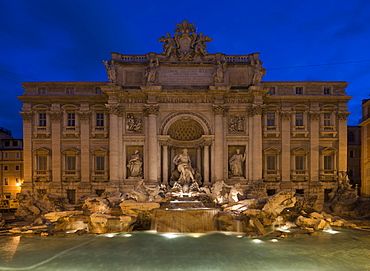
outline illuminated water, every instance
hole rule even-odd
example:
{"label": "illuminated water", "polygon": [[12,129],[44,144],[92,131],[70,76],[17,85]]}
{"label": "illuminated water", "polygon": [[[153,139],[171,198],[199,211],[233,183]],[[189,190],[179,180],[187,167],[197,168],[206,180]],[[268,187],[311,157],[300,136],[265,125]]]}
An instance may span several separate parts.
{"label": "illuminated water", "polygon": [[341,230],[336,234],[325,233],[315,236],[304,236],[278,240],[271,238],[247,238],[234,235],[226,235],[218,233],[205,235],[164,235],[142,232],[128,234],[122,233],[118,234],[95,236],[76,236],[54,237],[24,236],[0,237],[0,270],[90,270],[213,270],[316,270],[370,270],[370,231]]}

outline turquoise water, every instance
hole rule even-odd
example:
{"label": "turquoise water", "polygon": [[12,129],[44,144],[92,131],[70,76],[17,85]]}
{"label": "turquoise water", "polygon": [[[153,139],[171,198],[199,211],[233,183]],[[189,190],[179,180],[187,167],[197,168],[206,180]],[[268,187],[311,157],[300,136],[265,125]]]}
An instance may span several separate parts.
{"label": "turquoise water", "polygon": [[353,230],[341,230],[336,234],[324,233],[312,236],[303,236],[277,240],[269,237],[261,238],[249,238],[218,233],[203,235],[162,235],[145,232],[112,234],[96,236],[77,236],[43,237],[30,235],[0,237],[0,270],[128,270],[274,270],[370,270],[370,232]]}

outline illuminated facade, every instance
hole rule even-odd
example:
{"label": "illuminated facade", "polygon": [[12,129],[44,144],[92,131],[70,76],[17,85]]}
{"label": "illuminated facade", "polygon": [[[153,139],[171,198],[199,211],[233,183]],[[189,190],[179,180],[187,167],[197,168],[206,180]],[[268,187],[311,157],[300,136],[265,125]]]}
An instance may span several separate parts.
{"label": "illuminated facade", "polygon": [[362,122],[360,123],[361,129],[361,144],[362,142],[361,151],[361,196],[366,197],[370,197],[370,99],[365,99],[367,100],[363,100],[362,107]]}
{"label": "illuminated facade", "polygon": [[[111,54],[111,60],[104,62],[108,75],[109,82],[31,82],[23,84],[25,94],[21,95],[24,136],[25,181],[23,188],[29,190],[38,189],[67,196],[72,202],[85,194],[130,190],[142,178],[148,185],[160,183],[167,184],[175,179],[173,158],[187,148],[192,165],[204,186],[222,180],[230,184],[241,183],[245,191],[250,191],[259,182],[270,194],[286,188],[296,189],[297,193],[318,197],[317,204],[322,205],[327,194],[338,186],[338,176],[347,171],[347,103],[350,98],[345,94],[346,82],[261,81],[265,71],[257,53],[241,55],[210,54],[206,52],[206,43],[213,39],[196,33],[194,26],[185,21],[177,25],[174,36],[162,37],[159,41],[164,43],[163,52],[159,54],[133,55]],[[231,158],[236,153],[241,154],[237,170],[231,169]],[[140,158],[137,163],[132,161],[135,156]]]}

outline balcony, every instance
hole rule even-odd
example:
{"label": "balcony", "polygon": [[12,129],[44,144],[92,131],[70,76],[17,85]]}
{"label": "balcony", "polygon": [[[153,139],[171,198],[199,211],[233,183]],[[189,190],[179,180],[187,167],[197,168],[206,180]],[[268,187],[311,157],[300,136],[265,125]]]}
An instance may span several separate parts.
{"label": "balcony", "polygon": [[51,180],[51,170],[34,170],[33,175],[33,180],[36,182],[50,182]]}
{"label": "balcony", "polygon": [[291,180],[297,182],[308,181],[309,179],[309,174],[308,170],[291,170]]}
{"label": "balcony", "polygon": [[108,136],[108,128],[105,126],[94,126],[93,128],[92,126],[91,136],[94,138],[107,138]]}
{"label": "balcony", "polygon": [[50,128],[46,126],[36,126],[35,128],[34,126],[34,130],[33,134],[34,138],[50,138],[51,135]]}
{"label": "balcony", "polygon": [[269,182],[279,182],[281,179],[280,172],[277,170],[264,170],[264,172],[263,177],[264,181]]}
{"label": "balcony", "polygon": [[63,130],[62,134],[64,138],[78,138],[80,134],[79,131],[79,127],[75,126],[66,126],[62,128],[64,129]]}
{"label": "balcony", "polygon": [[108,171],[106,170],[95,170],[92,172],[91,179],[94,182],[108,182]]}
{"label": "balcony", "polygon": [[73,182],[80,181],[80,171],[78,170],[66,170],[62,171],[62,180],[66,182]]}
{"label": "balcony", "polygon": [[320,181],[330,182],[337,181],[338,179],[338,171],[333,169],[324,169],[320,170]]}
{"label": "balcony", "polygon": [[321,126],[320,131],[321,138],[322,137],[336,137],[338,132],[336,130],[336,126]]}
{"label": "balcony", "polygon": [[301,136],[306,137],[310,134],[309,133],[307,129],[307,126],[293,126],[292,137],[297,137]]}
{"label": "balcony", "polygon": [[263,136],[266,137],[279,137],[280,135],[280,133],[277,126],[265,126],[263,132]]}

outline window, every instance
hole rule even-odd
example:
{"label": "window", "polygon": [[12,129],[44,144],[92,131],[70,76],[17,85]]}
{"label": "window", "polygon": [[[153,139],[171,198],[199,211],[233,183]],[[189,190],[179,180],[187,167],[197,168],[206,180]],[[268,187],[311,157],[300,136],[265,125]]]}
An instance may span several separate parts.
{"label": "window", "polygon": [[333,168],[333,156],[331,155],[325,155],[324,158],[324,170],[332,170]]}
{"label": "window", "polygon": [[6,147],[10,147],[10,141],[8,140],[7,139],[4,143],[5,148]]}
{"label": "window", "polygon": [[8,152],[4,152],[4,159],[7,159],[8,157]]}
{"label": "window", "polygon": [[67,126],[75,126],[75,113],[67,113]]}
{"label": "window", "polygon": [[20,178],[16,177],[18,178],[15,178],[16,185],[20,185]]}
{"label": "window", "polygon": [[76,156],[66,156],[66,170],[76,170]]}
{"label": "window", "polygon": [[295,94],[303,94],[303,87],[296,87],[295,90]]}
{"label": "window", "polygon": [[4,178],[4,185],[9,185],[9,178]]}
{"label": "window", "polygon": [[267,170],[276,170],[276,156],[275,156],[270,155],[266,156],[267,165],[265,166],[267,166]]}
{"label": "window", "polygon": [[4,172],[6,170],[8,170],[8,165],[4,165],[3,168]]}
{"label": "window", "polygon": [[96,113],[96,126],[102,127],[103,125],[104,127],[104,113]]}
{"label": "window", "polygon": [[324,95],[330,95],[330,88],[324,88]]}
{"label": "window", "polygon": [[276,192],[276,190],[274,189],[267,189],[267,195],[270,196],[274,195]]}
{"label": "window", "polygon": [[273,95],[277,92],[276,91],[275,87],[271,87],[269,91],[270,96],[271,95]]}
{"label": "window", "polygon": [[38,87],[38,94],[46,94],[46,88],[44,87]]}
{"label": "window", "polygon": [[324,126],[331,126],[331,114],[329,113],[324,113]]}
{"label": "window", "polygon": [[275,113],[267,113],[267,126],[275,126]]}
{"label": "window", "polygon": [[14,147],[17,147],[18,145],[18,141],[14,140],[12,143],[13,148]]}
{"label": "window", "polygon": [[300,195],[304,195],[304,189],[296,189],[296,194]]}
{"label": "window", "polygon": [[349,152],[349,156],[350,158],[354,158],[355,157],[354,152],[355,151],[351,150]]}
{"label": "window", "polygon": [[37,156],[37,170],[47,170],[47,156]]}
{"label": "window", "polygon": [[66,94],[71,95],[72,95],[76,92],[75,91],[74,87],[67,87],[66,90]]}
{"label": "window", "polygon": [[102,171],[105,170],[105,163],[104,163],[105,161],[104,156],[97,156],[96,159],[96,170],[100,171],[101,169]]}
{"label": "window", "polygon": [[95,93],[98,94],[102,94],[102,91],[100,87],[96,87],[95,89]]}
{"label": "window", "polygon": [[296,113],[295,120],[296,124],[295,122],[295,126],[304,126],[303,123],[303,113]]}
{"label": "window", "polygon": [[46,113],[39,113],[39,126],[43,127],[46,126]]}
{"label": "window", "polygon": [[15,170],[20,170],[20,166],[19,165],[15,165]]}
{"label": "window", "polygon": [[295,156],[295,169],[298,170],[305,170],[305,156],[304,156],[299,155]]}
{"label": "window", "polygon": [[355,136],[353,132],[349,132],[348,135],[348,142],[354,142],[355,140]]}
{"label": "window", "polygon": [[72,189],[67,189],[67,198],[70,204],[75,204],[76,202],[76,190]]}

